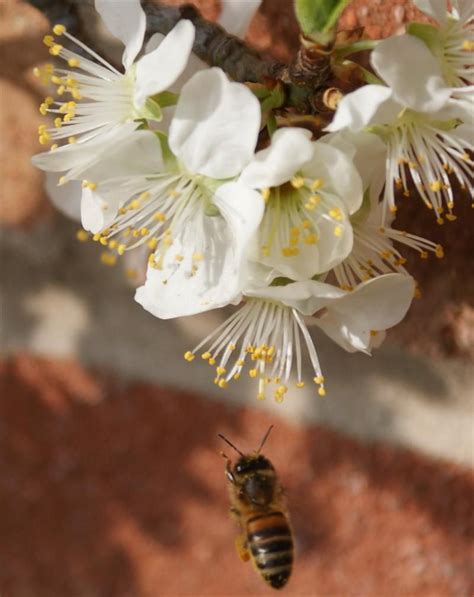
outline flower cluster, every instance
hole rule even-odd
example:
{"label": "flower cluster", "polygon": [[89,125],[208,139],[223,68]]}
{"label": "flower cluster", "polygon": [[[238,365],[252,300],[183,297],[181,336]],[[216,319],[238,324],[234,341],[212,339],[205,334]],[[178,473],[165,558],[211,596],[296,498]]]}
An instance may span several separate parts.
{"label": "flower cluster", "polygon": [[[38,130],[41,144],[52,144],[47,152],[35,156],[34,163],[48,173],[48,187],[54,201],[70,214],[77,213],[83,224],[79,238],[91,237],[106,248],[104,263],[114,263],[118,255],[134,253],[147,261],[146,281],[136,291],[136,301],[156,317],[168,320],[230,305],[240,305],[224,323],[184,356],[188,362],[200,357],[214,369],[214,381],[221,389],[245,371],[258,382],[257,398],[263,399],[270,385],[277,401],[282,401],[291,380],[303,388],[303,354],[307,352],[319,395],[326,394],[324,379],[308,325],[316,326],[344,349],[368,353],[382,342],[385,331],[403,319],[415,293],[415,282],[405,269],[400,244],[415,250],[424,258],[431,252],[441,259],[444,250],[436,244],[393,227],[397,186],[409,193],[408,174],[423,201],[441,218],[454,219],[453,177],[462,187],[471,188],[469,180],[473,67],[467,54],[472,48],[472,11],[460,0],[447,12],[443,2],[417,2],[439,24],[415,27],[407,34],[380,42],[372,54],[372,66],[380,81],[355,90],[342,98],[332,122],[316,141],[307,129],[287,126],[265,135],[261,104],[249,86],[232,81],[220,68],[204,66],[191,56],[195,33],[193,23],[182,19],[166,37],[158,36],[143,49],[146,21],[139,0],[122,0],[119,11],[115,0],[96,0],[95,5],[109,31],[124,43],[123,71],[115,68],[57,24],[44,40],[51,55],[63,61],[35,70],[42,81],[57,88],[39,107],[42,115],[53,117]],[[224,1],[223,22],[237,34],[246,27],[259,2]]]}

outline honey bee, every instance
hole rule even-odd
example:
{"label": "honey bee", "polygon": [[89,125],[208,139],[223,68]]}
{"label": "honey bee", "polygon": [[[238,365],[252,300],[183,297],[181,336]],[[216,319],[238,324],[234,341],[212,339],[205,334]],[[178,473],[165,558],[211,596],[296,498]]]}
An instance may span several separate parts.
{"label": "honey bee", "polygon": [[241,456],[234,465],[223,452],[222,456],[226,459],[226,475],[229,482],[229,489],[231,504],[231,513],[240,526],[241,533],[236,540],[236,547],[242,561],[252,560],[254,567],[268,585],[276,589],[284,587],[292,573],[293,553],[293,540],[283,491],[274,468],[270,461],[260,453],[273,427],[271,425],[263,438],[258,450],[250,454],[244,454],[222,435],[217,434]]}

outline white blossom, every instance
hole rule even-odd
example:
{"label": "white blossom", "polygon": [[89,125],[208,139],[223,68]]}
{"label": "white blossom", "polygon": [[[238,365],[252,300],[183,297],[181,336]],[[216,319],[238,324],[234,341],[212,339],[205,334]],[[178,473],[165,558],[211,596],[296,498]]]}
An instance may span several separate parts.
{"label": "white blossom", "polygon": [[243,171],[239,179],[242,184],[261,190],[266,202],[265,212],[258,234],[256,250],[250,255],[250,259],[263,264],[272,269],[276,275],[285,276],[295,280],[306,280],[331,268],[347,256],[352,246],[352,230],[349,219],[350,215],[358,209],[362,200],[362,185],[360,177],[347,156],[340,150],[325,143],[310,141],[311,134],[307,130],[296,128],[284,128],[276,132],[269,147],[259,152]]}
{"label": "white blossom", "polygon": [[184,356],[187,361],[193,361],[198,353],[210,365],[216,368],[215,384],[224,389],[231,380],[238,379],[247,365],[249,376],[258,380],[257,398],[264,399],[267,385],[275,384],[274,398],[278,401],[283,400],[292,373],[296,374],[296,386],[300,388],[304,386],[302,367],[304,348],[308,354],[314,374],[313,382],[319,386],[318,392],[322,397],[326,393],[324,381],[315,345],[305,322],[305,317],[312,316],[310,323],[319,327],[332,339],[346,350],[370,353],[377,336],[400,321],[406,313],[413,297],[414,283],[411,278],[397,274],[389,274],[361,283],[351,293],[326,283],[310,280],[292,283],[282,286],[249,285],[244,290],[244,305],[191,351],[187,351]]}
{"label": "white blossom", "polygon": [[186,315],[229,303],[240,290],[240,275],[248,246],[262,218],[264,201],[259,193],[233,180],[253,155],[260,127],[260,109],[258,101],[245,86],[229,81],[220,69],[212,68],[197,73],[183,87],[171,125],[167,146],[165,138],[150,131],[138,131],[123,144],[86,172],[81,207],[83,225],[103,245],[120,254],[146,243],[151,252],[146,283],[137,290],[136,300],[156,316],[166,318]]}
{"label": "white blossom", "polygon": [[464,102],[459,102],[453,95],[453,90],[445,81],[438,61],[422,41],[414,36],[405,35],[382,40],[372,54],[372,63],[377,73],[388,85],[367,85],[345,96],[340,103],[333,121],[327,130],[336,131],[348,128],[353,131],[369,130],[379,135],[387,145],[387,157],[385,171],[386,180],[384,198],[386,208],[395,212],[395,188],[399,187],[408,196],[408,172],[411,177],[424,203],[436,213],[439,223],[443,222],[442,214],[446,211],[446,219],[454,219],[454,193],[450,177],[454,177],[462,188],[472,192],[470,173],[472,163],[468,153],[472,148],[472,116]]}
{"label": "white blossom", "polygon": [[[162,119],[159,99],[151,97],[169,88],[185,69],[192,47],[195,33],[193,24],[186,20],[180,21],[156,49],[136,60],[143,43],[146,25],[146,16],[138,0],[125,0],[119,3],[114,0],[96,0],[96,7],[109,31],[124,43],[123,64],[125,72],[121,72],[67,31],[63,25],[56,25],[53,29],[54,34],[65,40],[62,44],[53,35],[48,35],[43,39],[51,54],[65,60],[66,67],[54,67],[51,63],[34,71],[42,81],[56,85],[57,99],[48,96],[40,107],[40,113],[54,117],[53,127],[45,124],[39,126],[39,139],[42,144],[52,143],[50,151],[33,157],[33,163],[43,170],[62,173],[61,183],[76,178],[111,147],[122,142],[127,135],[138,127],[143,119]],[[88,58],[70,49],[70,45],[79,47]],[[59,146],[66,139],[67,144]]]}

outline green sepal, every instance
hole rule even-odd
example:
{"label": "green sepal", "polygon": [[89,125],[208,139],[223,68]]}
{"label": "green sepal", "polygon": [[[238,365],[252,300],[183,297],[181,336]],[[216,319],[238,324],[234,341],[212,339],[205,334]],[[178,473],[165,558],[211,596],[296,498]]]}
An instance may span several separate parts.
{"label": "green sepal", "polygon": [[277,122],[275,117],[273,113],[271,112],[268,116],[266,123],[267,130],[270,137],[271,138],[276,131],[277,129]]}
{"label": "green sepal", "polygon": [[318,43],[325,44],[332,40],[334,37],[337,21],[344,8],[348,5],[350,0],[295,0],[295,13],[301,29],[305,36]]}
{"label": "green sepal", "polygon": [[264,112],[278,108],[282,106],[285,99],[285,95],[281,86],[276,86],[270,93],[262,102],[261,105],[262,112]]}
{"label": "green sepal", "polygon": [[443,41],[441,37],[439,29],[430,24],[413,22],[406,25],[406,29],[407,33],[418,38],[425,43],[432,53],[437,54],[443,51]]}
{"label": "green sepal", "polygon": [[169,147],[168,140],[168,136],[164,132],[160,131],[153,131],[159,140],[162,153],[163,160],[168,167],[173,166],[178,164],[176,158]]}
{"label": "green sepal", "polygon": [[165,108],[171,106],[173,106],[177,104],[180,95],[169,91],[164,91],[157,94],[152,97],[152,100],[157,103],[158,103],[161,108]]}
{"label": "green sepal", "polygon": [[286,285],[294,283],[294,280],[291,279],[286,277],[277,277],[271,282],[270,286],[286,286]]}
{"label": "green sepal", "polygon": [[149,97],[146,101],[145,105],[140,111],[140,116],[145,119],[154,121],[159,122],[162,120],[163,116],[162,111],[160,105],[156,101]]}
{"label": "green sepal", "polygon": [[209,217],[216,217],[220,215],[220,212],[216,205],[212,203],[208,203],[204,210],[205,215]]}

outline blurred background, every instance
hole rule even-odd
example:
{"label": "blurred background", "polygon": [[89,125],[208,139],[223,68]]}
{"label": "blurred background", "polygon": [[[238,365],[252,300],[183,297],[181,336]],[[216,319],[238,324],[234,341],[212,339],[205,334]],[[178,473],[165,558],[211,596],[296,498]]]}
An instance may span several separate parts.
{"label": "blurred background", "polygon": [[[271,595],[249,564],[241,564],[234,548],[235,527],[228,515],[227,491],[217,433],[223,433],[244,451],[253,451],[270,424],[276,424],[264,451],[276,466],[287,491],[297,547],[294,575],[286,589],[287,595],[363,595],[470,596],[474,590],[471,555],[474,530],[473,425],[474,288],[470,266],[473,217],[468,201],[459,201],[458,221],[439,227],[416,202],[401,205],[398,226],[444,244],[446,259],[409,263],[423,291],[405,322],[389,333],[386,343],[373,357],[347,354],[318,334],[315,339],[327,382],[327,397],[322,399],[307,390],[289,391],[284,403],[257,402],[251,380],[242,379],[223,392],[214,386],[209,368],[196,361],[188,365],[182,357],[226,315],[218,311],[169,323],[155,319],[133,301],[133,280],[138,274],[133,263],[111,267],[101,264],[99,246],[76,241],[77,224],[61,215],[47,202],[42,174],[30,165],[30,156],[40,150],[36,130],[42,119],[37,108],[45,95],[31,71],[48,56],[41,41],[49,26],[43,15],[21,0],[0,1],[0,221],[1,225],[0,448],[0,594],[4,597],[150,597],[161,595]],[[248,33],[248,42],[280,59],[287,60],[299,45],[291,0],[265,0]],[[403,31],[405,23],[420,16],[410,2],[399,0],[354,0],[344,14],[341,28],[363,27],[365,36],[378,37]],[[219,0],[194,2],[210,20],[219,16]],[[100,35],[91,11],[85,16],[92,35]],[[109,39],[99,37],[106,52],[115,53]]]}

